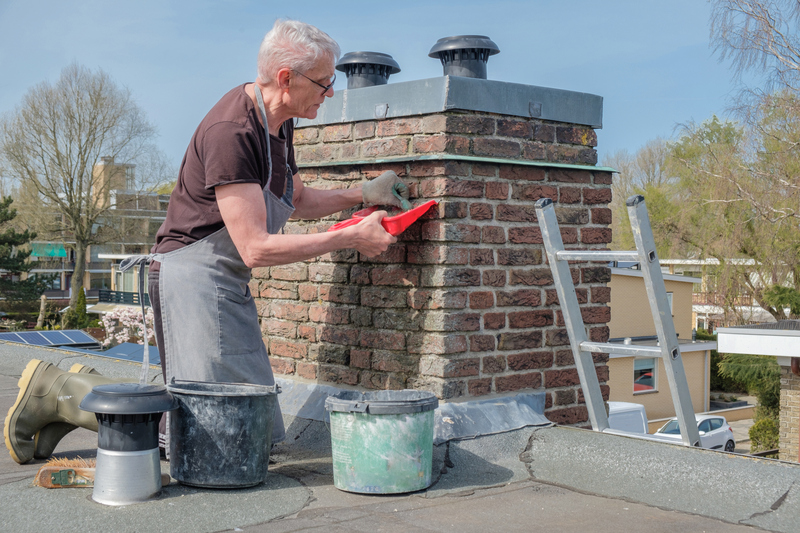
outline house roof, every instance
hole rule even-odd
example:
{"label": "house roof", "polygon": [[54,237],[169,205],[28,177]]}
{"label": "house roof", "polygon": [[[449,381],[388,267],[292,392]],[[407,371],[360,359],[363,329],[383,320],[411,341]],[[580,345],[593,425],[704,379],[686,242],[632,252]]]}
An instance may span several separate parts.
{"label": "house roof", "polygon": [[[610,269],[612,275],[617,275],[643,278],[643,270],[638,270],[626,268],[619,268],[611,267]],[[691,283],[699,283],[703,280],[697,278],[679,275],[663,274],[663,279],[666,281],[673,281]]]}
{"label": "house roof", "polygon": [[725,353],[735,353],[765,355],[781,357],[800,357],[800,320],[782,320],[776,322],[754,325],[736,326],[717,329],[719,347],[719,351]]}

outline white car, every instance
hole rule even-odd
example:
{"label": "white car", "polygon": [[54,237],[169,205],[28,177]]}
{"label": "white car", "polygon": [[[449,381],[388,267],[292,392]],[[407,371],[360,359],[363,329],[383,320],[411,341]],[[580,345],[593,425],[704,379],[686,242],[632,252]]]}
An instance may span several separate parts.
{"label": "white car", "polygon": [[[695,415],[698,425],[701,447],[709,449],[723,450],[727,452],[733,452],[735,448],[735,443],[732,429],[728,424],[724,417],[717,415]],[[676,442],[681,442],[681,436],[677,418],[672,418],[666,424],[656,431],[655,436],[661,440],[673,440]]]}

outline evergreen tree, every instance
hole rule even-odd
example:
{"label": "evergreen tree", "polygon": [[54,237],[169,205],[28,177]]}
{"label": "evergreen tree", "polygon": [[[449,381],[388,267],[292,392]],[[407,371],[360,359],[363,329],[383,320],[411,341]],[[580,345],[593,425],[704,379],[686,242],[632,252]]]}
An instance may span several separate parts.
{"label": "evergreen tree", "polygon": [[28,231],[19,232],[9,224],[16,216],[16,210],[10,207],[13,201],[12,197],[0,198],[0,274],[0,295],[5,303],[17,301],[29,301],[36,300],[47,287],[47,281],[38,278],[21,281],[12,279],[30,271],[33,266],[28,260],[30,252],[19,248],[35,239],[36,234]]}

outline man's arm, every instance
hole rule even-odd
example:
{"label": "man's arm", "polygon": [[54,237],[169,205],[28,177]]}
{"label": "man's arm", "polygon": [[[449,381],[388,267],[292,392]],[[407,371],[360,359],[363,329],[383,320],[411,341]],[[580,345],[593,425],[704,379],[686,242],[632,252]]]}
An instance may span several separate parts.
{"label": "man's arm", "polygon": [[363,202],[361,186],[350,189],[343,189],[323,190],[306,187],[298,175],[294,175],[293,180],[294,189],[293,202],[296,210],[292,217],[302,219],[317,219],[352,207]]}
{"label": "man's arm", "polygon": [[[266,209],[261,188],[256,183],[238,183],[215,187],[215,192],[220,212],[231,237],[240,255],[249,268],[287,264],[315,257],[338,249],[353,248],[371,258],[385,251],[397,239],[384,230],[379,221],[388,213],[384,211],[377,211],[358,224],[338,231],[315,234],[299,235],[270,235],[266,228]],[[349,197],[342,195],[341,201]],[[360,194],[361,189],[353,189]],[[330,213],[338,211],[334,209]]]}

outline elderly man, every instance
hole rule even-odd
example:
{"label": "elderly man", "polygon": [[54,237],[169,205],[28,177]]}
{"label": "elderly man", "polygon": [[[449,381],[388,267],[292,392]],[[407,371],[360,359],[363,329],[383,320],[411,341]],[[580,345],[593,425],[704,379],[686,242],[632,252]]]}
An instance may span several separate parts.
{"label": "elderly man", "polygon": [[[208,113],[195,132],[184,157],[165,220],[156,237],[148,283],[165,379],[274,385],[274,379],[260,329],[256,307],[248,286],[252,268],[293,263],[339,249],[355,249],[369,257],[382,253],[396,240],[379,224],[386,211],[377,211],[356,225],[334,232],[303,235],[282,235],[282,229],[288,218],[319,218],[362,203],[369,205],[401,205],[396,193],[408,199],[408,187],[390,171],[357,188],[337,190],[315,190],[305,186],[298,177],[292,141],[294,117],[313,119],[325,98],[333,96],[334,67],[341,50],[331,37],[311,25],[289,20],[278,20],[264,39],[259,50],[257,80],[231,89]],[[111,380],[88,372],[68,374],[46,364],[32,361],[21,377],[19,397],[6,418],[5,440],[13,458],[19,462],[49,455],[63,434],[79,425],[96,430],[96,423],[58,402],[78,402],[92,387]],[[277,411],[273,433],[273,443],[284,439],[282,416]],[[70,399],[58,398],[61,386],[70,386]],[[71,417],[61,417],[60,412],[77,413]]]}

